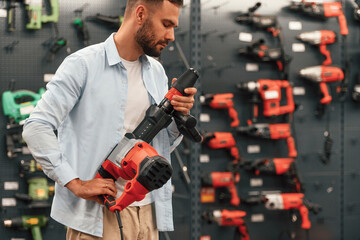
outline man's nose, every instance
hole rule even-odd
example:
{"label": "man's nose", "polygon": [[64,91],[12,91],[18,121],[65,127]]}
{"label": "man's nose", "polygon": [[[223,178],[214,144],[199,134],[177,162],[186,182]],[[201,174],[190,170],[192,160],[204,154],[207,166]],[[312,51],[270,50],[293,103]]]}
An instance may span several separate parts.
{"label": "man's nose", "polygon": [[165,38],[167,38],[165,39],[169,41],[173,41],[175,40],[174,29],[175,28],[171,28],[167,30]]}

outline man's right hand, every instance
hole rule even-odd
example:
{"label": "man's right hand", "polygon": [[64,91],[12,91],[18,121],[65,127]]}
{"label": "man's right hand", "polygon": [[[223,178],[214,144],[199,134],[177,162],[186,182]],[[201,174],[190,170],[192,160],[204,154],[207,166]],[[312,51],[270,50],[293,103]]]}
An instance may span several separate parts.
{"label": "man's right hand", "polygon": [[73,192],[75,196],[88,200],[98,202],[99,204],[103,204],[98,197],[98,195],[110,195],[116,198],[116,194],[117,192],[114,181],[111,179],[104,179],[100,178],[94,179],[87,181],[83,181],[77,178],[72,180],[65,185],[69,190]]}

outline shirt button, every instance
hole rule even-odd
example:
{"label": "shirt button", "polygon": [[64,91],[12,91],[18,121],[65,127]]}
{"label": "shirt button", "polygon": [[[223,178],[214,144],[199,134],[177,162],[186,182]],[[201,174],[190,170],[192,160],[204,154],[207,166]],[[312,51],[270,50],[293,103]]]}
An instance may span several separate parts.
{"label": "shirt button", "polygon": [[121,128],[116,129],[119,131],[121,131]]}
{"label": "shirt button", "polygon": [[126,80],[123,80],[122,83],[125,84],[126,84]]}
{"label": "shirt button", "polygon": [[121,105],[122,109],[124,106],[122,103]]}

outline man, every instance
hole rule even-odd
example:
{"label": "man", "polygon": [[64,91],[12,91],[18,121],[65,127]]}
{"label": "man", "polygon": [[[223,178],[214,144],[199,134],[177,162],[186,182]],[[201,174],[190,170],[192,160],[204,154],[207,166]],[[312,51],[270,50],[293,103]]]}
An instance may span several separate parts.
{"label": "man", "polygon": [[[55,193],[51,213],[52,218],[68,227],[67,239],[102,239],[107,240],[120,239],[119,231],[114,213],[100,206],[97,195],[105,194],[120,197],[125,181],[117,181],[115,185],[111,179],[93,179],[99,167],[111,150],[121,139],[125,133],[133,131],[143,118],[146,110],[151,104],[160,102],[168,90],[168,80],[161,64],[149,56],[158,57],[169,41],[174,41],[174,29],[178,24],[179,8],[182,4],[182,0],[128,0],[123,23],[116,34],[111,35],[105,42],[85,48],[67,57],[58,69],[53,79],[47,86],[47,90],[24,125],[23,136],[34,157],[42,166],[45,173],[56,182]],[[144,239],[158,239],[158,231],[173,231],[171,199],[171,184],[169,180],[162,188],[152,191],[140,202],[136,202],[122,211],[121,215],[125,240]],[[167,129],[163,129],[152,141],[152,145],[162,157],[170,160],[170,153],[182,139],[175,124],[171,123]],[[189,88],[185,90],[188,96],[176,96],[171,103],[175,110],[188,114],[193,105],[196,88]],[[55,129],[58,133],[57,139],[54,133]]]}

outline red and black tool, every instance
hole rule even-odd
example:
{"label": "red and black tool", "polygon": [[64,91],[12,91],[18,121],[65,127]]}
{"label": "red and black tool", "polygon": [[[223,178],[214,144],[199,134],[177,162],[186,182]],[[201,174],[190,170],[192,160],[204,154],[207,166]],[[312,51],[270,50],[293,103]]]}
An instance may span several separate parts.
{"label": "red and black tool", "polygon": [[303,193],[275,193],[273,194],[267,194],[256,197],[252,197],[243,199],[242,202],[245,204],[255,205],[256,204],[265,204],[265,207],[270,210],[290,210],[297,209],[301,216],[302,221],[301,228],[307,230],[311,228],[311,223],[308,215],[310,210],[315,214],[319,213],[322,209],[321,205],[310,202],[306,199]]}
{"label": "red and black tool", "polygon": [[188,69],[185,73],[178,78],[159,105],[153,104],[147,110],[144,119],[132,133],[126,133],[123,139],[116,145],[100,167],[95,178],[109,178],[115,181],[120,177],[128,181],[121,196],[117,199],[109,195],[101,195],[99,197],[107,208],[111,211],[116,213],[120,229],[122,228],[120,216],[119,212],[133,202],[142,200],[148,192],[160,188],[170,179],[172,172],[172,168],[169,161],[159,155],[153,147],[149,144],[159,131],[168,126],[174,118],[180,132],[186,136],[197,142],[201,141],[201,135],[196,129],[196,119],[190,115],[185,116],[174,110],[171,101],[174,95],[185,95],[184,90],[194,85],[199,76],[196,70],[192,69]]}
{"label": "red and black tool", "polygon": [[243,162],[242,166],[245,170],[253,172],[256,175],[266,174],[277,175],[283,175],[286,180],[287,185],[291,186],[296,192],[304,192],[304,186],[301,178],[298,171],[295,159],[291,158],[263,158],[252,161],[248,160]]}
{"label": "red and black tool", "polygon": [[320,50],[320,52],[327,58],[323,61],[322,65],[331,65],[332,63],[331,55],[329,51],[327,49],[326,45],[334,43],[336,40],[336,35],[333,31],[327,30],[317,30],[319,31],[304,32],[298,35],[297,36],[296,38],[302,41],[307,42],[313,45],[319,46]]}
{"label": "red and black tool", "polygon": [[236,142],[231,132],[210,132],[209,133],[205,133],[203,136],[203,143],[207,145],[209,148],[214,149],[222,149],[224,148],[229,150],[231,155],[234,159],[233,158],[233,163],[237,163],[241,160],[240,159],[239,151],[236,145]]}
{"label": "red and black tool", "polygon": [[[258,97],[259,95],[263,102],[263,115],[266,117],[273,117],[281,115],[293,113],[295,110],[295,103],[294,103],[292,86],[290,84],[287,80],[278,80],[262,79],[258,79],[260,80],[245,82],[237,84],[237,88],[242,91],[246,91],[254,94],[253,98],[251,103],[253,104],[252,117],[253,117],[252,122],[256,122],[258,115]],[[286,97],[286,105],[279,106],[282,99],[282,89],[286,90],[285,91]]]}
{"label": "red and black tool", "polygon": [[234,95],[231,93],[225,93],[221,94],[208,94],[204,95],[201,102],[205,105],[207,105],[214,109],[227,109],[230,117],[233,120],[230,125],[232,127],[237,127],[239,124],[238,114],[234,107],[234,104],[233,99]]}
{"label": "red and black tool", "polygon": [[237,226],[236,230],[235,231],[234,240],[250,240],[249,234],[244,220],[243,218],[247,215],[245,211],[235,210],[230,210],[224,209],[222,210],[205,211],[202,215],[202,218],[208,222],[210,223],[214,222],[218,224],[220,226]]}
{"label": "red and black tool", "polygon": [[271,33],[273,37],[278,37],[281,44],[283,43],[281,28],[276,15],[265,15],[255,14],[256,10],[261,7],[261,2],[257,2],[254,6],[248,9],[248,12],[239,14],[235,19],[236,22],[240,24],[246,24],[250,25],[256,29],[265,30]]}
{"label": "red and black tool", "polygon": [[[314,66],[308,67],[300,70],[298,75],[303,78],[319,84],[322,97],[318,106],[317,111],[317,116],[323,116],[324,112],[325,105],[329,104],[332,100],[332,96],[329,94],[329,90],[327,84],[327,83],[338,82],[344,82],[344,73],[342,69],[337,67],[331,66]],[[345,86],[340,88],[340,91],[343,91]]]}
{"label": "red and black tool", "polygon": [[288,157],[296,157],[297,155],[297,150],[296,150],[294,138],[292,136],[291,131],[291,127],[289,123],[278,123],[274,124],[264,123],[256,123],[246,126],[242,127],[238,127],[237,130],[238,133],[243,134],[250,136],[259,138],[276,140],[281,139],[286,139],[289,151]]}
{"label": "red and black tool", "polygon": [[342,6],[342,2],[338,1],[339,2],[323,2],[321,3],[317,2],[313,2],[302,0],[303,1],[296,0],[291,1],[291,5],[287,7],[290,10],[303,13],[309,16],[315,17],[324,20],[327,18],[334,17],[338,17],[338,19],[340,27],[340,34],[343,35],[348,35],[348,30],[345,16],[344,15]]}

